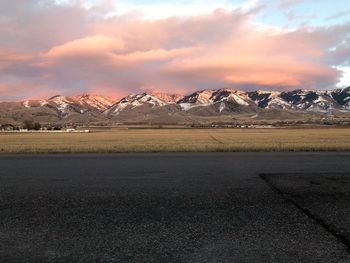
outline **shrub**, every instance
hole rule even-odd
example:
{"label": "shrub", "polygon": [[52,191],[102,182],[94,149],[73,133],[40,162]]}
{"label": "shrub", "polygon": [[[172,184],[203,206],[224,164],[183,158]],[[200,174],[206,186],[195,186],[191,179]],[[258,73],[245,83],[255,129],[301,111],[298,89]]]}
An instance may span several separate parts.
{"label": "shrub", "polygon": [[34,126],[33,120],[27,119],[29,120],[24,120],[23,124],[23,128],[26,129],[31,130],[35,127]]}

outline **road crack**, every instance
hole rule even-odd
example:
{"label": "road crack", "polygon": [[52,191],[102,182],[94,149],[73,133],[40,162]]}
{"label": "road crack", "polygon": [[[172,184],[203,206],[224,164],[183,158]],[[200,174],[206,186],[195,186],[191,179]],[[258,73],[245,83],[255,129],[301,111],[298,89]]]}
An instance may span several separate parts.
{"label": "road crack", "polygon": [[259,174],[260,178],[274,191],[280,195],[281,195],[284,200],[288,203],[292,204],[294,206],[303,213],[310,219],[315,222],[321,226],[328,232],[332,235],[347,248],[348,253],[350,254],[350,241],[347,236],[341,233],[335,228],[331,225],[329,224],[321,218],[315,215],[309,210],[300,205],[292,198],[287,194],[286,194],[272,183],[269,179],[269,176],[274,174]]}

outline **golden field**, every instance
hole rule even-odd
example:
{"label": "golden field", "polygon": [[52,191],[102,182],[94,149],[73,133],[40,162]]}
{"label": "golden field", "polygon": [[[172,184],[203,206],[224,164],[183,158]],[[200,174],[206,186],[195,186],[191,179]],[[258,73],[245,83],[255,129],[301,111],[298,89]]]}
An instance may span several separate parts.
{"label": "golden field", "polygon": [[123,129],[113,128],[97,130],[88,133],[0,133],[0,153],[94,153],[133,152],[203,152],[210,151],[214,152],[241,151],[350,151],[350,128],[315,128],[293,129]]}

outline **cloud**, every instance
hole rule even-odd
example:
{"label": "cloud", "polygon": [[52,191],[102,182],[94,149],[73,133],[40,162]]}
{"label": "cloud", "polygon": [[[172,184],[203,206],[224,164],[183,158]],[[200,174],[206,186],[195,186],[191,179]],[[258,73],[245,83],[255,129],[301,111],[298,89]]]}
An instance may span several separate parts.
{"label": "cloud", "polygon": [[306,1],[304,0],[280,0],[279,2],[279,6],[283,8],[288,8],[294,5],[300,4]]}
{"label": "cloud", "polygon": [[95,35],[96,36],[91,36],[80,39],[78,39],[65,43],[62,45],[51,48],[45,55],[46,57],[51,58],[77,57],[88,56],[94,54],[97,56],[105,51],[112,52],[122,51],[124,49],[124,45],[123,41],[117,38],[109,37],[105,36]]}
{"label": "cloud", "polygon": [[232,84],[237,86],[246,88],[259,86],[262,87],[277,87],[280,89],[286,89],[296,87],[301,87],[305,86],[318,89],[319,84],[323,86],[333,84],[331,79],[335,79],[339,76],[336,70],[329,70],[327,67],[305,62],[303,64],[291,57],[273,57],[269,58],[264,56],[258,57],[232,56],[208,57],[200,61],[194,61],[177,65],[179,67],[170,67],[170,71],[174,72],[178,77],[195,76],[201,80],[223,80],[226,85]]}
{"label": "cloud", "polygon": [[0,99],[12,98],[39,97],[49,94],[63,93],[69,95],[86,92],[103,93],[119,96],[151,89],[166,92],[189,92],[197,89],[226,87],[246,89],[267,88],[276,90],[298,88],[334,88],[341,77],[341,70],[335,66],[349,64],[349,41],[350,24],[336,25],[329,27],[302,27],[291,31],[255,23],[254,16],[262,9],[240,8],[232,10],[218,9],[209,14],[147,20],[136,13],[109,16],[109,11],[115,9],[108,0],[102,5],[86,7],[80,0],[74,4],[58,5],[48,0],[35,1],[31,0],[5,0],[0,3],[0,8],[7,15],[1,18],[0,35]]}

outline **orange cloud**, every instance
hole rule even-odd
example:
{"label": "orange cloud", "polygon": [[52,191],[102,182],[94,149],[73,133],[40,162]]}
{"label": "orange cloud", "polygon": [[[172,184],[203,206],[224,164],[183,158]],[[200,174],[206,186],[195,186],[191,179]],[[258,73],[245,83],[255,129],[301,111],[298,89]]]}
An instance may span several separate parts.
{"label": "orange cloud", "polygon": [[[168,92],[178,92],[185,93],[190,90],[206,88],[238,87],[243,89],[262,88],[276,89],[299,88],[333,88],[339,79],[340,72],[332,66],[347,62],[348,44],[342,44],[344,36],[350,31],[350,25],[338,25],[327,28],[301,28],[291,31],[257,24],[252,20],[253,14],[239,9],[234,11],[218,10],[211,14],[188,17],[175,17],[158,20],[145,20],[136,16],[117,16],[109,18],[101,18],[87,19],[87,12],[75,7],[67,18],[75,25],[83,24],[81,31],[75,30],[70,31],[68,26],[64,32],[58,24],[46,25],[41,33],[49,38],[40,38],[40,48],[26,49],[20,46],[11,53],[6,53],[7,49],[0,50],[0,83],[22,85],[24,91],[28,87],[45,87],[55,93],[71,94],[92,91],[96,93],[106,92],[120,96],[130,93],[142,92],[146,89]],[[38,24],[25,32],[37,35]],[[52,12],[60,15],[64,21],[64,14],[60,11]],[[53,29],[59,32],[53,38],[51,34]],[[332,51],[333,46],[342,45],[336,51]],[[21,41],[14,41],[14,46],[19,45]],[[42,92],[44,88],[35,90]]]}
{"label": "orange cloud", "polygon": [[124,49],[124,45],[123,41],[117,38],[99,35],[94,35],[96,36],[91,36],[80,39],[74,40],[66,43],[62,45],[51,48],[50,51],[45,54],[46,57],[51,58],[74,57],[95,54],[101,55],[105,52],[119,52]]}
{"label": "orange cloud", "polygon": [[156,61],[169,60],[174,59],[178,57],[182,57],[190,55],[195,52],[199,51],[199,48],[180,48],[178,49],[170,49],[172,50],[159,49],[144,51],[139,51],[121,55],[114,55],[113,58],[116,62],[121,63],[119,62],[128,63],[142,63]]}
{"label": "orange cloud", "polygon": [[172,62],[167,66],[164,72],[179,77],[194,78],[203,79],[209,82],[217,80],[232,86],[239,85],[254,86],[269,86],[274,89],[279,88],[317,88],[324,87],[339,78],[339,72],[335,69],[323,63],[321,59],[325,57],[325,52],[316,45],[311,53],[312,44],[305,45],[305,48],[298,47],[294,53],[294,43],[287,44],[284,39],[290,37],[290,33],[270,34],[270,32],[258,31],[259,32],[251,31],[236,40],[229,40],[216,46],[208,46],[205,53],[195,56]]}

